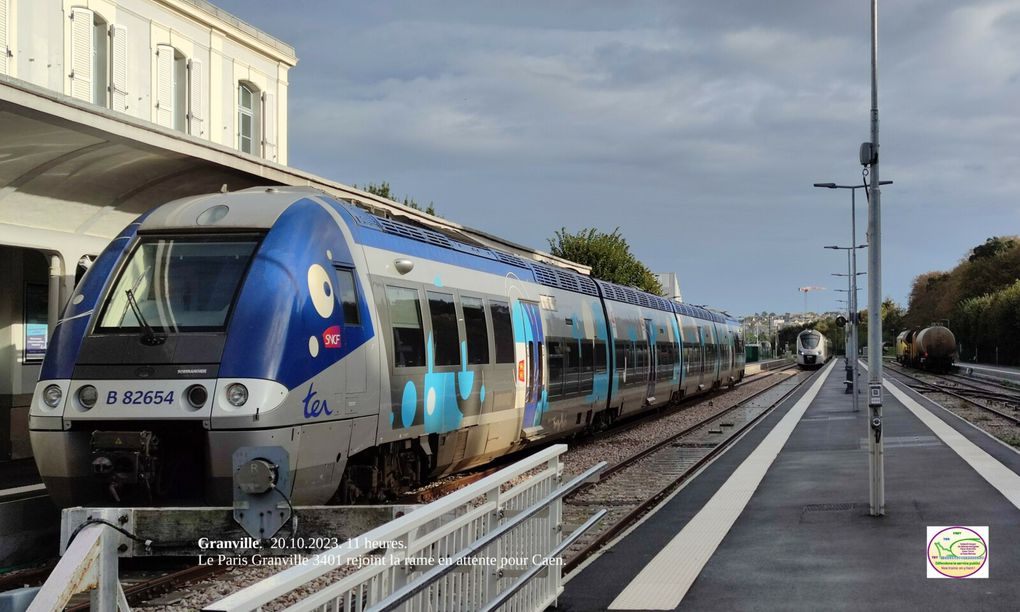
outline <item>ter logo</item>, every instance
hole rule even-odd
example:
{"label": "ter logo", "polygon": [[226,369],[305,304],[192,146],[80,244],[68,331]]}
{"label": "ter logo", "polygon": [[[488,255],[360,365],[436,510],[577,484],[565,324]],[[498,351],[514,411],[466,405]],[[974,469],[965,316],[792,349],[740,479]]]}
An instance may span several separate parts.
{"label": "ter logo", "polygon": [[305,419],[318,417],[324,413],[331,416],[332,412],[329,408],[326,400],[315,399],[317,392],[313,392],[314,384],[310,384],[308,392],[303,401],[304,407],[304,415]]}

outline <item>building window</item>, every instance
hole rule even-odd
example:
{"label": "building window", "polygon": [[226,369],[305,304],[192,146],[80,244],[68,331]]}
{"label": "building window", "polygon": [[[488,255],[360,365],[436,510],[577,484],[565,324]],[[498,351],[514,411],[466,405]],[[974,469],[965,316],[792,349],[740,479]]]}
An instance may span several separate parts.
{"label": "building window", "polygon": [[186,127],[186,118],[188,105],[187,98],[187,91],[188,87],[187,78],[187,62],[185,57],[180,52],[175,50],[174,55],[172,76],[173,104],[173,128],[180,131],[185,131]]}
{"label": "building window", "polygon": [[8,59],[10,52],[9,44],[10,36],[8,30],[8,25],[10,18],[9,0],[0,0],[0,75],[5,75],[9,74]]}
{"label": "building window", "polygon": [[157,123],[162,126],[185,132],[188,102],[187,60],[181,52],[169,45],[157,45],[156,69],[157,85],[156,107],[157,111]]}
{"label": "building window", "polygon": [[261,101],[256,88],[249,83],[241,82],[238,89],[238,147],[240,151],[254,155],[257,151],[256,145],[258,141],[256,130],[257,124],[256,110]]}
{"label": "building window", "polygon": [[102,17],[88,9],[77,7],[71,9],[71,73],[71,95],[76,98],[102,106],[108,106],[109,75],[108,24]]}
{"label": "building window", "polygon": [[24,287],[24,362],[35,363],[41,362],[45,355],[47,349],[49,332],[48,325],[48,285],[27,283]]}

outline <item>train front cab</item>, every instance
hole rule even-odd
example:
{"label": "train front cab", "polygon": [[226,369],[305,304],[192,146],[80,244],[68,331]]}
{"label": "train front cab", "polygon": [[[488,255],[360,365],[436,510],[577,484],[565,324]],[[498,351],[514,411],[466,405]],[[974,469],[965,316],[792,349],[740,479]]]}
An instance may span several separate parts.
{"label": "train front cab", "polygon": [[797,358],[797,364],[803,369],[809,369],[821,367],[827,359],[826,351],[825,338],[821,333],[814,330],[806,330],[798,334],[796,342]]}
{"label": "train front cab", "polygon": [[[373,327],[347,239],[339,230],[338,215],[320,202],[289,193],[263,194],[250,205],[245,192],[185,199],[159,208],[128,228],[100,257],[71,299],[54,336],[32,404],[30,427],[38,468],[55,503],[232,503],[234,451],[243,447],[284,449],[289,457],[281,481],[297,503],[325,502],[341,476],[353,429],[374,438],[375,418],[359,427],[355,418],[340,422],[327,419],[341,404],[352,418],[379,399],[367,383],[367,368],[346,368],[347,362],[372,363],[365,352]],[[359,397],[323,393],[323,379],[361,380]],[[340,361],[358,351],[358,358]]]}

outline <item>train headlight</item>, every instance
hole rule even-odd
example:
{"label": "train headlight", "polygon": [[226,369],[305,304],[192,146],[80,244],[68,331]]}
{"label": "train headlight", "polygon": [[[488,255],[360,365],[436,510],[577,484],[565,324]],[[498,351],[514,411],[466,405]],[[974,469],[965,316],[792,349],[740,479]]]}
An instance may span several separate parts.
{"label": "train headlight", "polygon": [[51,384],[45,388],[42,395],[42,399],[45,404],[51,408],[56,408],[61,402],[63,392],[59,386],[54,384]]}
{"label": "train headlight", "polygon": [[78,399],[82,406],[87,409],[90,409],[94,407],[98,398],[98,393],[95,387],[91,385],[85,385],[78,390]]}
{"label": "train headlight", "polygon": [[235,407],[240,407],[244,405],[248,399],[249,394],[247,389],[242,383],[233,383],[227,387],[226,392],[228,402]]}

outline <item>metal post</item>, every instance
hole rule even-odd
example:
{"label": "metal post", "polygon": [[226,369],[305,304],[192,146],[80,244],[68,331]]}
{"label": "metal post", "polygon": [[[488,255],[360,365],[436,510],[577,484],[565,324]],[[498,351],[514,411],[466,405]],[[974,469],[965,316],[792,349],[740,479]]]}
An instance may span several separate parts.
{"label": "metal post", "polygon": [[54,333],[61,309],[60,288],[62,279],[61,268],[61,259],[59,255],[51,254],[49,257],[50,262],[49,269],[48,286],[47,319],[48,328],[47,333],[49,338]]}
{"label": "metal post", "polygon": [[852,366],[852,404],[854,412],[859,412],[859,390],[858,386],[859,378],[858,349],[858,327],[857,314],[858,310],[857,297],[857,268],[856,251],[857,247],[856,234],[855,195],[857,189],[850,189],[852,197],[852,229],[851,252],[851,308],[852,314],[850,322],[852,326],[851,331]]}
{"label": "metal post", "polygon": [[872,0],[871,13],[872,56],[871,61],[871,142],[873,154],[870,171],[871,193],[869,211],[869,259],[868,264],[869,286],[869,390],[868,401],[871,412],[868,435],[869,443],[870,487],[870,515],[875,516],[885,515],[884,472],[884,462],[882,434],[882,364],[881,277],[881,214],[879,162],[879,124],[877,78],[878,54],[878,0]]}

